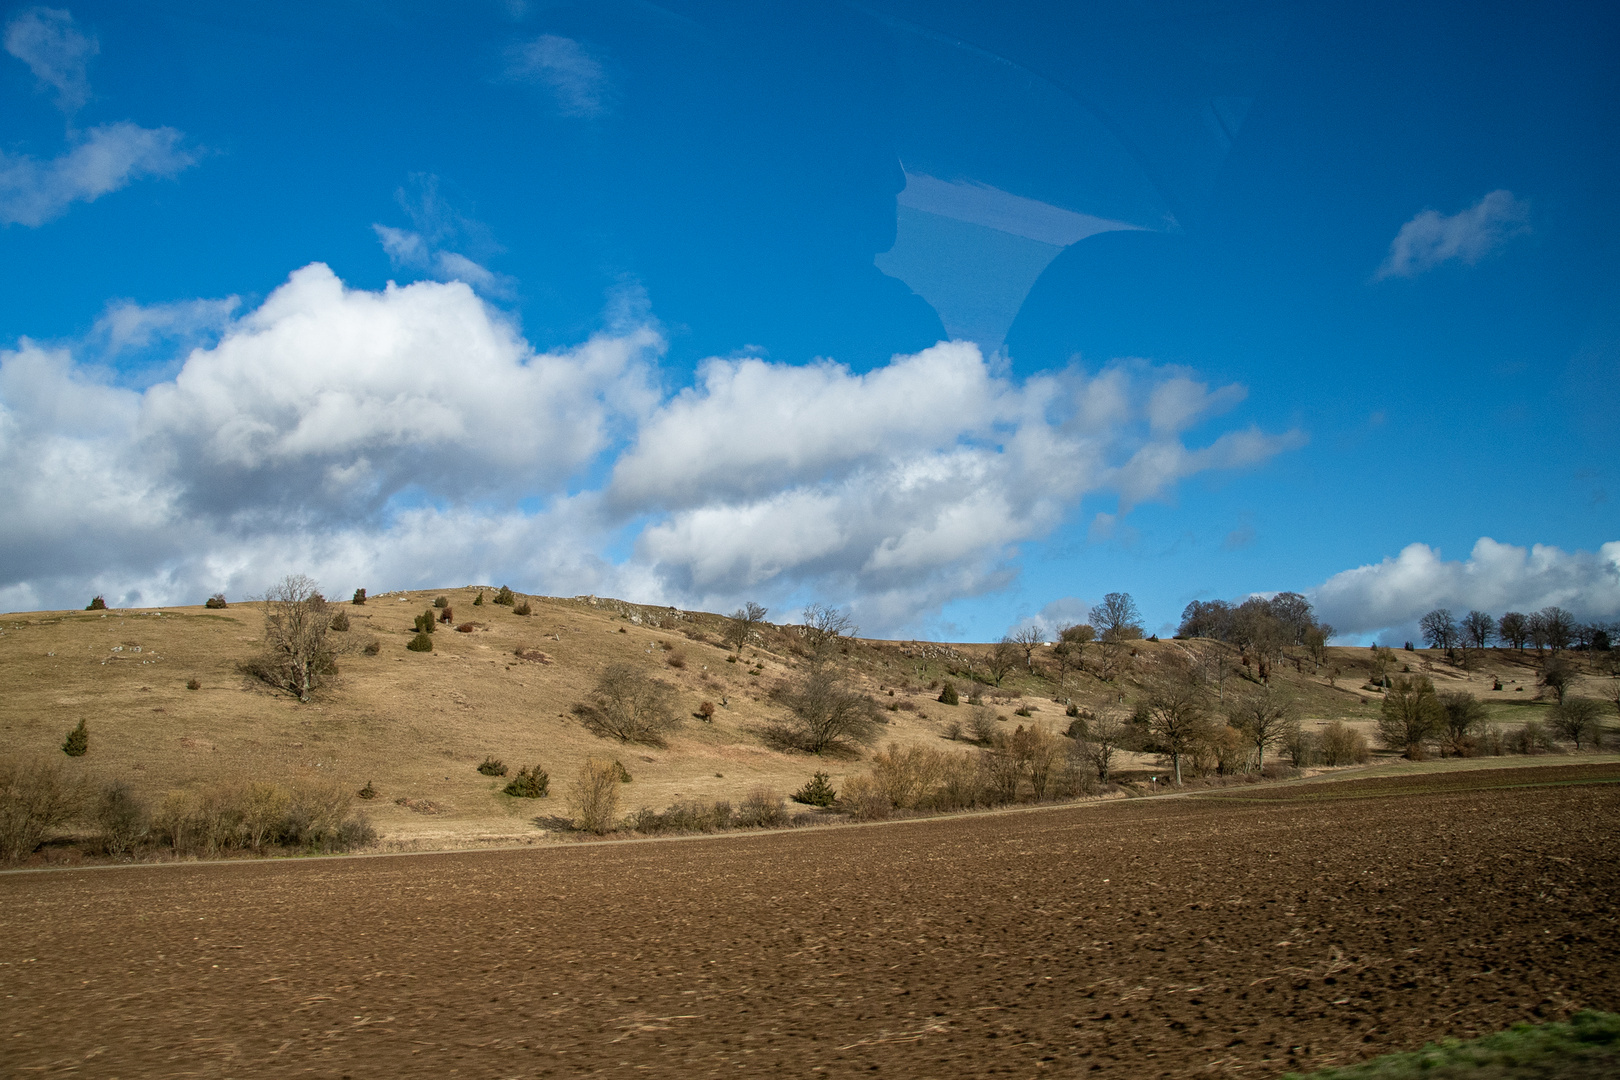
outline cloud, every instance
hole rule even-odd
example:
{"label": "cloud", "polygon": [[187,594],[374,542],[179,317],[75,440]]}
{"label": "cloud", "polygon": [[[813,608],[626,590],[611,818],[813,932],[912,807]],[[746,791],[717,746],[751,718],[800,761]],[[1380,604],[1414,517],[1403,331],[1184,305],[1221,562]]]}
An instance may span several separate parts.
{"label": "cloud", "polygon": [[1550,605],[1562,606],[1585,618],[1620,615],[1620,541],[1605,542],[1596,552],[1574,551],[1540,544],[1527,548],[1480,538],[1466,560],[1444,561],[1439,550],[1418,542],[1408,545],[1396,557],[1338,573],[1309,593],[1320,615],[1344,634],[1373,634],[1383,632],[1410,637],[1419,617],[1440,606],[1460,613],[1476,609],[1499,615],[1508,610],[1528,612]]}
{"label": "cloud", "polygon": [[9,54],[25,63],[40,82],[56,91],[58,108],[71,116],[87,103],[91,93],[87,73],[88,61],[100,51],[96,38],[83,35],[74,27],[71,14],[65,10],[35,7],[22,11],[6,26],[5,49]]}
{"label": "cloud", "polygon": [[753,358],[709,361],[694,386],[676,395],[642,424],[635,442],[620,456],[605,492],[606,505],[619,511],[664,514],[640,532],[634,551],[675,593],[720,605],[751,589],[849,598],[864,626],[903,626],[952,599],[1000,588],[1008,582],[1017,544],[1052,530],[1084,496],[1110,490],[1138,502],[1199,471],[1256,464],[1299,440],[1252,431],[1224,434],[1208,447],[1193,449],[1150,419],[1162,412],[1160,388],[1186,374],[1138,363],[1088,377],[1072,370],[1017,382],[995,374],[974,344],[951,341],[860,375],[831,362],[795,368]]}
{"label": "cloud", "polygon": [[1516,199],[1510,191],[1498,189],[1487,194],[1471,207],[1449,217],[1432,210],[1425,210],[1403,225],[1392,242],[1388,256],[1374,278],[1413,277],[1454,259],[1473,266],[1513,236],[1529,232],[1527,203]]}
{"label": "cloud", "polygon": [[91,128],[77,137],[71,150],[45,163],[30,157],[0,153],[0,224],[36,227],[61,215],[73,202],[91,202],[144,177],[171,177],[193,164],[196,158],[181,148],[182,133],[169,127],[144,128],[125,121]]}
{"label": "cloud", "polygon": [[[1251,464],[1279,450],[1286,439],[1242,430],[1190,448],[1165,420],[1164,400],[1235,400],[1233,391],[1189,391],[1187,372],[1137,362],[1091,374],[1072,369],[1017,381],[996,371],[973,345],[947,342],[859,375],[831,362],[798,367],[750,358],[707,361],[693,385],[667,396],[659,391],[662,338],[641,306],[616,300],[608,328],[577,347],[539,354],[465,283],[422,282],[372,291],[346,288],[324,264],[310,264],[247,313],[222,300],[144,308],[113,304],[90,338],[69,349],[28,342],[0,354],[0,499],[7,507],[0,603],[14,607],[79,604],[96,591],[120,603],[192,602],[220,588],[241,596],[292,570],[309,572],[337,591],[500,581],[546,593],[610,592],[648,602],[726,609],[747,598],[785,609],[810,598],[849,604],[871,632],[917,627],[951,600],[1004,587],[1015,578],[1018,544],[1054,529],[1086,496],[1166,484],[1201,470]],[[139,389],[110,385],[76,350],[192,340],[173,375]],[[1129,469],[1151,446],[1173,463],[1142,482]]]}
{"label": "cloud", "polygon": [[606,111],[610,89],[604,66],[578,42],[570,38],[547,34],[513,48],[508,55],[507,75],[511,78],[542,85],[551,91],[559,111],[566,116],[586,118],[598,116]]}
{"label": "cloud", "polygon": [[463,253],[447,249],[449,245],[461,246],[485,258],[503,250],[493,239],[485,225],[456,211],[439,193],[438,177],[421,173],[411,177],[408,187],[397,190],[396,199],[411,219],[414,229],[408,230],[377,224],[372,227],[395,269],[416,272],[444,282],[463,281],[484,295],[504,299],[513,295],[516,283],[510,276],[492,271]]}

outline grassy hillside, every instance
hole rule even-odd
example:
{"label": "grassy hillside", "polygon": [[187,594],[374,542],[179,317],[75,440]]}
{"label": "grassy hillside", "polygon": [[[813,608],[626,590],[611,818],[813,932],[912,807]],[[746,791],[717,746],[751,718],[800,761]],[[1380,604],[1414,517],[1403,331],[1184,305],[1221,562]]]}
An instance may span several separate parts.
{"label": "grassy hillside", "polygon": [[[146,796],[222,778],[251,777],[277,782],[329,780],[355,790],[370,782],[379,795],[367,808],[388,845],[422,847],[538,838],[562,811],[560,793],[587,756],[618,757],[632,777],[623,804],[661,808],[680,798],[739,799],[758,787],[786,796],[818,769],[840,779],[866,766],[854,758],[819,758],[769,749],[759,730],[782,710],[768,698],[772,685],[795,678],[803,653],[794,630],[765,625],[739,659],[719,642],[728,622],[719,616],[592,598],[534,598],[529,617],[487,602],[495,592],[485,586],[486,604],[473,606],[478,587],[380,595],[363,606],[336,604],[352,621],[335,683],[307,705],[244,674],[241,667],[261,650],[263,615],[256,605],[13,614],[0,617],[0,754],[51,756],[79,776],[124,780]],[[982,677],[988,645],[853,640],[836,656],[855,683],[886,707],[880,743],[942,745],[952,719],[965,724],[973,671]],[[1211,642],[1138,642],[1120,653],[1112,681],[1096,676],[1096,646],[1087,654],[1091,669],[1057,682],[1049,649],[1036,648],[1033,668],[1008,675],[1000,688],[979,686],[988,706],[1008,722],[1065,728],[1068,702],[1093,711],[1127,709],[1172,651],[1195,655],[1220,647]],[[685,723],[663,749],[629,745],[589,735],[569,713],[607,665],[626,662],[643,666],[674,686]],[[1369,650],[1332,648],[1321,666],[1303,659],[1278,666],[1273,674],[1299,698],[1308,727],[1338,718],[1366,727],[1377,714],[1379,694],[1367,688]],[[1494,723],[1516,724],[1543,714],[1549,702],[1536,699],[1534,658],[1494,651],[1467,673],[1423,653],[1398,653],[1396,666],[1425,667],[1442,688],[1467,687],[1489,702]],[[503,780],[480,775],[475,767],[489,755],[511,768],[538,765],[552,774],[553,797],[538,801],[502,796]],[[444,594],[470,634],[440,627],[431,653],[408,652],[413,619]],[[88,722],[90,752],[70,760],[58,748],[79,720]],[[962,689],[962,707],[937,703],[939,684],[949,677]],[[1242,694],[1254,675],[1239,664],[1223,688],[1226,695]],[[715,706],[712,723],[694,717],[705,700]]]}

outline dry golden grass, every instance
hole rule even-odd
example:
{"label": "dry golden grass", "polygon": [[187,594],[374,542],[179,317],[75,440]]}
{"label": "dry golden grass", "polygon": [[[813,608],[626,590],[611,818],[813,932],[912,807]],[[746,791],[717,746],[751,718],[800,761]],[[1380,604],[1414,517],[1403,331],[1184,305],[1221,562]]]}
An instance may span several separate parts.
{"label": "dry golden grass", "polygon": [[[787,796],[817,771],[827,771],[835,787],[867,762],[773,751],[757,732],[780,712],[768,692],[799,665],[794,636],[767,626],[734,664],[720,642],[725,620],[718,616],[631,605],[611,600],[526,597],[535,612],[528,618],[491,603],[496,591],[485,586],[485,604],[472,606],[478,587],[377,595],[362,607],[339,603],[353,627],[337,639],[380,642],[378,655],[347,654],[334,684],[307,706],[241,673],[240,665],[259,651],[263,616],[256,605],[0,615],[0,755],[58,754],[63,737],[82,719],[88,722],[91,752],[79,759],[60,758],[71,773],[99,780],[123,779],[154,801],[168,791],[240,776],[278,782],[332,780],[354,791],[371,782],[379,797],[362,805],[390,847],[419,848],[534,842],[562,815],[566,784],[589,756],[620,759],[634,779],[621,792],[621,806],[663,808],[680,799],[739,801],[757,787]],[[937,680],[990,646],[853,641],[837,660],[886,709],[878,744],[941,746],[948,720],[967,721],[967,684],[959,675],[963,706],[937,704]],[[592,737],[570,712],[606,665],[639,664],[674,686],[683,724],[660,750]],[[1062,686],[1021,670],[999,692],[983,687],[988,703],[1006,721],[1064,729],[1066,701],[1096,710],[1121,707],[1171,650],[1207,650],[1211,642],[1140,642],[1115,685],[1077,674]],[[1367,650],[1333,649],[1321,670],[1282,664],[1276,674],[1300,697],[1308,724],[1340,719],[1369,728],[1380,697],[1363,689]],[[1533,659],[1494,652],[1474,672],[1459,672],[1436,660],[1430,673],[1439,687],[1473,689],[1510,723],[1536,714]],[[525,801],[500,794],[508,778],[480,776],[476,766],[492,755],[511,769],[539,765],[552,777],[550,799]],[[431,653],[408,652],[413,620],[440,595],[447,595],[459,622],[477,624],[470,634],[439,626]],[[694,717],[705,700],[715,705],[712,724]],[[1396,662],[1418,668],[1425,656],[1402,652]],[[1120,770],[1149,763],[1123,754]],[[1234,676],[1229,694],[1249,685]]]}

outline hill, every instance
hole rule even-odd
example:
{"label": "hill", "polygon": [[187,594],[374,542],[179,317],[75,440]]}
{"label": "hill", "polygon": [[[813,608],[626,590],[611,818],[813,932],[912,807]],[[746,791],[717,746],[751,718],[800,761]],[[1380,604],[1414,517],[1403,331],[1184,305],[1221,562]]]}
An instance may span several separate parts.
{"label": "hill", "polygon": [[[770,691],[799,677],[805,655],[797,628],[763,624],[739,656],[721,643],[729,621],[715,614],[642,606],[611,599],[526,597],[531,615],[491,603],[493,588],[471,587],[374,595],[365,605],[335,604],[351,620],[335,681],[306,705],[244,672],[262,648],[264,617],[258,605],[10,614],[0,619],[0,754],[53,756],[77,776],[123,780],[145,797],[230,777],[329,782],[354,791],[369,783],[378,796],[366,806],[387,848],[405,849],[535,841],[562,824],[559,793],[587,757],[617,758],[631,778],[622,795],[623,806],[662,808],[680,799],[741,799],[757,788],[785,797],[819,770],[829,772],[835,786],[868,764],[859,757],[818,757],[771,748],[761,730],[785,713]],[[1126,711],[1172,656],[1206,657],[1224,648],[1211,641],[1142,641],[1120,648],[1105,682],[1097,645],[1082,656],[1087,669],[1058,678],[1050,647],[1041,645],[997,686],[983,685],[991,645],[848,639],[835,658],[852,683],[885,707],[878,745],[945,747],[953,726],[966,723],[968,687],[977,687],[1000,722],[1066,729],[1068,705],[1088,713]],[[672,685],[684,723],[661,749],[593,737],[570,712],[610,664],[644,667]],[[1336,719],[1367,728],[1380,707],[1367,649],[1329,648],[1317,663],[1302,654],[1274,667],[1273,677],[1300,701],[1307,729]],[[1515,724],[1544,715],[1549,702],[1537,699],[1534,658],[1493,649],[1464,672],[1423,651],[1396,654],[1395,672],[1424,669],[1444,688],[1466,687],[1486,701],[1496,724]],[[540,766],[552,776],[552,798],[536,801],[501,795],[505,781],[476,771],[488,756],[509,767]],[[431,653],[408,651],[414,619],[442,594],[469,632],[440,627]],[[83,719],[90,733],[90,753],[68,760],[58,752],[65,734]],[[1257,676],[1233,657],[1220,696],[1244,693]],[[962,688],[963,707],[944,706],[935,699],[947,678]],[[1126,755],[1126,767],[1150,767],[1155,759]],[[698,719],[704,701],[714,705],[712,721]]]}

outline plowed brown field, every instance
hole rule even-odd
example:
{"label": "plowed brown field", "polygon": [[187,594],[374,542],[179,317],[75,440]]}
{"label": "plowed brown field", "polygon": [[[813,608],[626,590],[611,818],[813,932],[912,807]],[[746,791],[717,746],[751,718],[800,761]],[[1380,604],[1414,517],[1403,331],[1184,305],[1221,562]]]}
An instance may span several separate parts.
{"label": "plowed brown field", "polygon": [[1174,798],[799,833],[446,855],[189,865],[0,875],[0,1071],[9,1076],[74,1072],[96,1076],[564,1076],[642,1071],[658,1075],[1275,1075],[1587,1007],[1620,1007],[1616,849],[1620,766],[1564,767],[1267,788],[1265,798]]}

